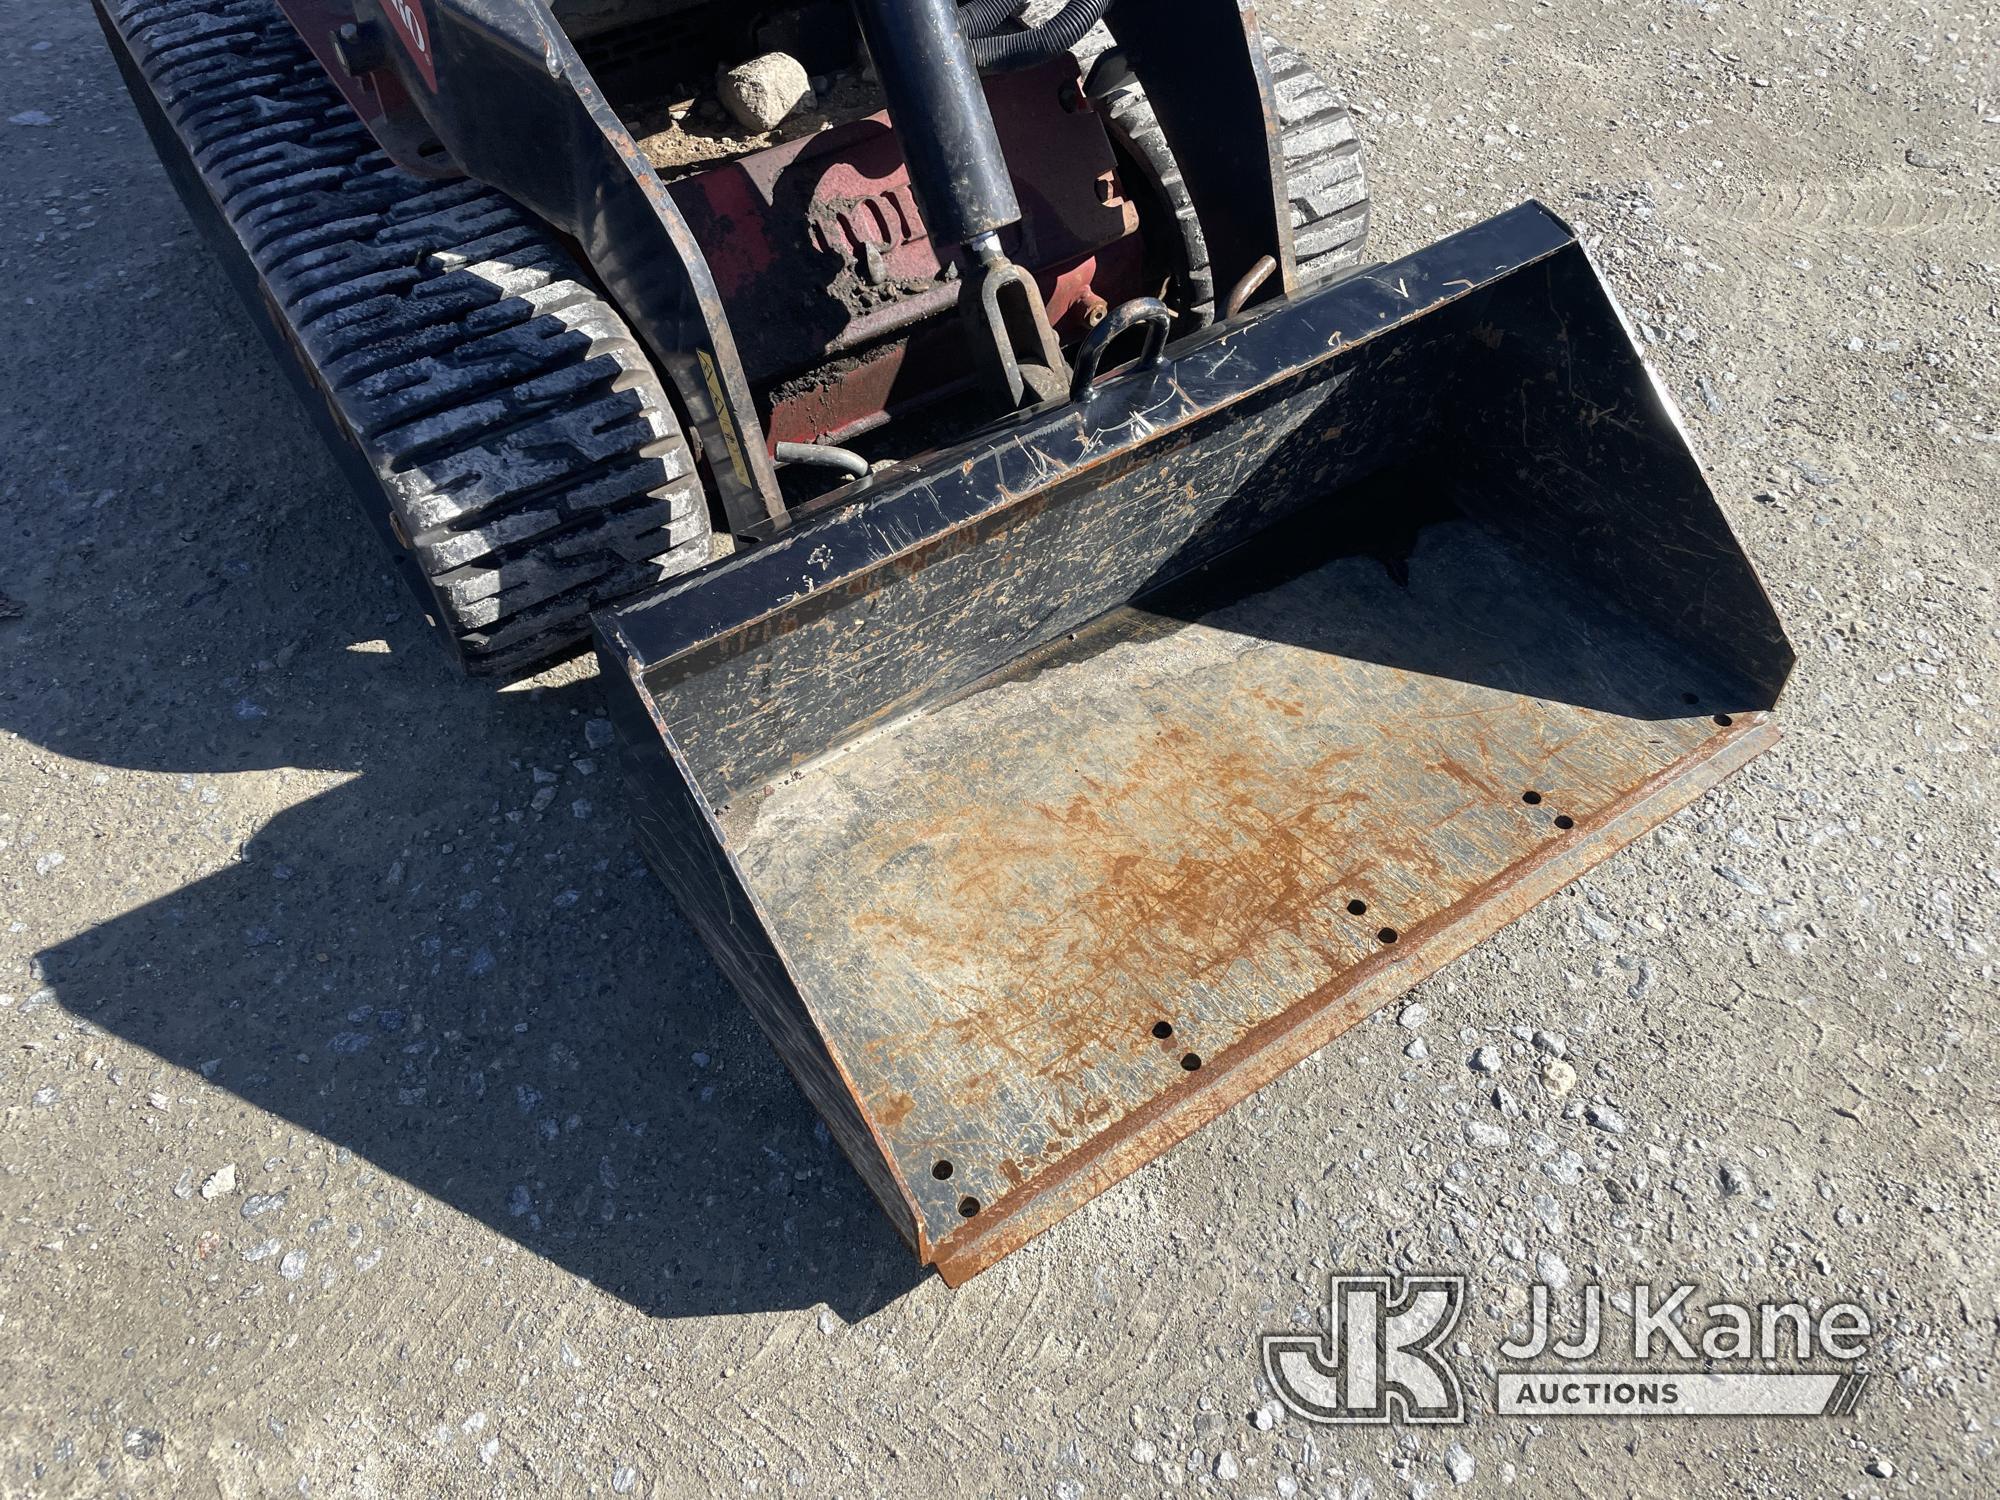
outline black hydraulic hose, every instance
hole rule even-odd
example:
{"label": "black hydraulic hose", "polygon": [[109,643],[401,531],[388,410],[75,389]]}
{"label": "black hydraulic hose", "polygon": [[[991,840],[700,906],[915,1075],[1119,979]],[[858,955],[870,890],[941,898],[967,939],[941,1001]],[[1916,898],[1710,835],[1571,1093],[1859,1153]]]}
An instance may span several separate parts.
{"label": "black hydraulic hose", "polygon": [[1114,0],[1070,0],[1057,14],[1040,27],[990,36],[971,33],[969,44],[975,64],[982,69],[1024,65],[1051,57],[1074,46],[1109,10]]}
{"label": "black hydraulic hose", "polygon": [[960,11],[961,22],[966,38],[973,39],[986,37],[1027,9],[1028,0],[962,0]]}

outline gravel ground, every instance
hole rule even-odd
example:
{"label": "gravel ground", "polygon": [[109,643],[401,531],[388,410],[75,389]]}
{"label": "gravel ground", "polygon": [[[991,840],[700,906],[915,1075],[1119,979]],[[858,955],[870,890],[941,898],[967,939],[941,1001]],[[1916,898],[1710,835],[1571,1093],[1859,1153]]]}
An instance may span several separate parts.
{"label": "gravel ground", "polygon": [[[1368,1023],[958,1293],[920,1275],[637,856],[585,667],[508,694],[454,683],[158,168],[84,6],[18,3],[0,14],[0,264],[12,317],[0,351],[6,549],[0,555],[0,1493],[26,1495],[911,1493],[1645,1496],[1993,1493],[1996,1303],[1993,750],[2000,111],[1994,13],[1957,7],[1415,0],[1401,8],[1271,5],[1266,24],[1324,64],[1366,109],[1383,254],[1403,251],[1533,194],[1579,224],[1651,347],[1800,651],[1781,747],[1664,827]],[[1529,1281],[1694,1281],[1709,1295],[1858,1298],[1881,1324],[1862,1407],[1842,1420],[1684,1423],[1475,1417],[1463,1430],[1317,1428],[1270,1414],[1255,1333],[1318,1324],[1327,1270],[1436,1265],[1474,1278],[1461,1341],[1475,1364],[1519,1314]],[[1574,1089],[1545,1086],[1536,1029],[1563,1037]]]}

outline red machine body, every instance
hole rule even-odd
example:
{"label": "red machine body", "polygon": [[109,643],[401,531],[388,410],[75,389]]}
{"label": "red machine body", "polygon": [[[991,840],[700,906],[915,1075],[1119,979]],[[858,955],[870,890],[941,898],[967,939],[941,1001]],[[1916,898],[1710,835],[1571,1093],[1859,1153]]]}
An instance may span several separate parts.
{"label": "red machine body", "polygon": [[[885,110],[678,177],[667,185],[708,265],[763,419],[764,443],[844,441],[967,389],[977,379],[955,313],[960,288],[953,247],[935,245],[922,217],[901,146]],[[1063,57],[983,80],[1024,217],[1001,235],[1008,257],[1035,275],[1060,338],[1071,344],[1112,306],[1151,290],[1137,207],[1126,195],[1103,123],[1084,92],[1075,59]],[[383,21],[355,36],[350,0],[279,0],[349,103],[400,165],[429,175],[454,171],[395,71],[367,65],[366,47],[395,46],[422,58],[424,80],[435,77],[422,0],[381,0]]]}
{"label": "red machine body", "polygon": [[[678,179],[670,190],[704,252],[752,384],[766,392],[769,442],[842,441],[969,385],[974,374],[954,315],[960,287],[951,248],[935,245],[923,220],[901,147],[886,113],[878,113]],[[1103,125],[1083,92],[1076,64],[1068,55],[1030,69],[992,76],[985,85],[1024,217],[1000,236],[1010,259],[1035,273],[1056,330],[1066,343],[1081,336],[1112,305],[1143,293],[1146,269],[1137,208],[1125,195]]]}

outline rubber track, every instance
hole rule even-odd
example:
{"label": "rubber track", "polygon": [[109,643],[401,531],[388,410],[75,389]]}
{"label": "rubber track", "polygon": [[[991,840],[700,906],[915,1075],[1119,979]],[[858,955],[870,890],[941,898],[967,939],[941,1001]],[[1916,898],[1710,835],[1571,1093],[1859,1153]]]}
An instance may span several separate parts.
{"label": "rubber track", "polygon": [[1277,99],[1296,257],[1301,284],[1312,284],[1359,262],[1368,226],[1369,209],[1360,139],[1345,100],[1290,47],[1266,37],[1264,45]]}
{"label": "rubber track", "polygon": [[687,443],[650,363],[621,317],[592,291],[550,231],[498,192],[473,182],[423,179],[395,168],[339,95],[287,21],[269,0],[107,0],[110,16],[222,215],[248,253],[287,332],[380,481],[382,496],[429,583],[434,608],[473,674],[513,674],[562,654],[587,638],[590,609],[710,560],[708,509]]}
{"label": "rubber track", "polygon": [[[1360,140],[1345,101],[1291,48],[1267,36],[1263,43],[1279,110],[1290,213],[1300,284],[1306,287],[1359,263],[1366,237],[1369,209]],[[1185,253],[1181,294],[1183,304],[1201,324],[1212,320],[1217,296],[1205,242],[1190,197],[1142,87],[1133,80],[1116,88],[1102,103],[1108,121],[1132,153],[1147,163],[1176,220]]]}

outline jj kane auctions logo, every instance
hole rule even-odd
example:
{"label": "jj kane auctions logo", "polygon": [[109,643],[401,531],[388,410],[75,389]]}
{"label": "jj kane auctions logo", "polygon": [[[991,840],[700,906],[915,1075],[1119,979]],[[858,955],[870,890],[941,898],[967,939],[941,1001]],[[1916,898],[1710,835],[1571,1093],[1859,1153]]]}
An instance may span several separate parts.
{"label": "jj kane auctions logo", "polygon": [[[1569,1330],[1557,1334],[1547,1285],[1531,1288],[1527,1336],[1502,1343],[1492,1410],[1501,1415],[1742,1416],[1847,1415],[1859,1402],[1866,1377],[1851,1367],[1865,1355],[1874,1328],[1866,1310],[1854,1302],[1831,1303],[1815,1311],[1799,1301],[1694,1305],[1695,1286],[1636,1284],[1622,1301],[1607,1298],[1600,1283],[1580,1287]],[[1264,1372],[1279,1400],[1296,1415],[1313,1422],[1455,1424],[1465,1420],[1464,1390],[1447,1344],[1465,1307],[1465,1278],[1446,1274],[1332,1276],[1325,1334],[1265,1334],[1259,1339]],[[1586,1361],[1628,1359],[1630,1367],[1600,1368]],[[1702,1369],[1677,1368],[1669,1361],[1703,1361]],[[1608,1311],[1627,1325],[1613,1334]]]}

